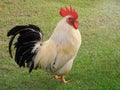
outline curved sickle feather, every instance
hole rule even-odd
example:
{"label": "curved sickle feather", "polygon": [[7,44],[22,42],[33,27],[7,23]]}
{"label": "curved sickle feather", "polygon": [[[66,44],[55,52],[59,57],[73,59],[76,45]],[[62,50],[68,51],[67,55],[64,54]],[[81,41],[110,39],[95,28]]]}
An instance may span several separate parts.
{"label": "curved sickle feather", "polygon": [[15,34],[12,38],[11,36],[11,39],[9,43],[9,53],[11,57],[12,58],[13,58],[11,49],[12,43],[16,35]]}
{"label": "curved sickle feather", "polygon": [[[14,39],[16,35],[25,30],[23,29],[15,33],[13,37],[11,37],[11,39],[9,43],[9,53],[11,57],[12,58],[13,58],[12,53],[11,47]],[[28,31],[29,31],[29,30],[28,29]]]}

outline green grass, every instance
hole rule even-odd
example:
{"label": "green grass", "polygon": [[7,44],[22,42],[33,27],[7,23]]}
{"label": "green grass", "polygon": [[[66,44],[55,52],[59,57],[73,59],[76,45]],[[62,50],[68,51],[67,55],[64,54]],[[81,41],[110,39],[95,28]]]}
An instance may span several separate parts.
{"label": "green grass", "polygon": [[[120,90],[120,4],[119,0],[0,0],[0,90],[94,90],[92,89],[99,90]],[[8,44],[9,38],[6,37],[6,35],[7,31],[11,29],[13,26],[21,24],[29,24],[29,23],[37,25],[42,29],[45,35],[45,41],[49,38],[53,31],[57,23],[61,18],[59,14],[59,10],[60,8],[65,6],[69,6],[70,4],[78,11],[79,15],[79,24],[80,22],[79,29],[80,30],[82,37],[82,44],[78,54],[74,62],[73,67],[71,71],[67,76],[66,79],[70,80],[72,81],[67,84],[63,84],[58,81],[53,80],[50,74],[42,70],[39,70],[33,71],[30,75],[25,67],[20,69],[15,63],[13,59],[11,59],[8,53]]]}

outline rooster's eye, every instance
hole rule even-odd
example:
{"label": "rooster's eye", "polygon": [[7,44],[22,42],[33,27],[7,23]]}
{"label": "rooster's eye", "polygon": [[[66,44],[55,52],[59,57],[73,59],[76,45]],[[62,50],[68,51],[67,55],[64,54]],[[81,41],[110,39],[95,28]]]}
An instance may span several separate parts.
{"label": "rooster's eye", "polygon": [[74,23],[74,19],[70,17],[67,19],[67,23],[71,25],[75,24]]}
{"label": "rooster's eye", "polygon": [[72,19],[71,17],[67,19],[71,22],[73,22],[73,18]]}

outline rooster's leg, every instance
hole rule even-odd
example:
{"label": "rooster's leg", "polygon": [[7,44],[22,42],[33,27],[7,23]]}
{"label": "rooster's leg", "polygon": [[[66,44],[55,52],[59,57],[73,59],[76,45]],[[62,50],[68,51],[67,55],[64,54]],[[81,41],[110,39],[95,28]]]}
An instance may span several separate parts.
{"label": "rooster's leg", "polygon": [[57,75],[54,75],[53,78],[55,79],[59,79],[61,78]]}
{"label": "rooster's leg", "polygon": [[64,76],[61,76],[61,82],[63,83],[67,83],[69,81],[66,81]]}

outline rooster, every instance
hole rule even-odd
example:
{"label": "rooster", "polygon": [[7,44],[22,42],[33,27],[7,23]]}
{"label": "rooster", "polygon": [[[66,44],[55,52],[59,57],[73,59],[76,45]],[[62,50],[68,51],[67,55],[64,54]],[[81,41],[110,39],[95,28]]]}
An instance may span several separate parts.
{"label": "rooster", "polygon": [[[26,25],[16,26],[11,29],[7,34],[8,38],[10,35],[11,37],[9,44],[9,52],[11,57],[13,57],[12,54],[12,43],[16,49],[15,56],[15,61],[19,66],[20,67],[26,67],[26,65],[29,69],[29,73],[30,72],[34,69],[41,68],[39,69],[43,69],[51,73],[55,79],[59,79],[61,82],[65,83],[69,82],[65,80],[65,75],[71,70],[73,62],[76,56],[78,51],[81,44],[81,35],[78,29],[78,23],[77,18],[78,20],[78,14],[75,9],[71,8],[73,7],[71,5],[69,9],[68,7],[62,8],[60,10],[60,14],[63,18],[59,21],[54,30],[52,35],[51,36],[47,41],[43,41],[43,37],[44,35],[40,28],[38,26],[32,25]],[[17,41],[13,44],[13,42],[14,38],[18,35]]]}

